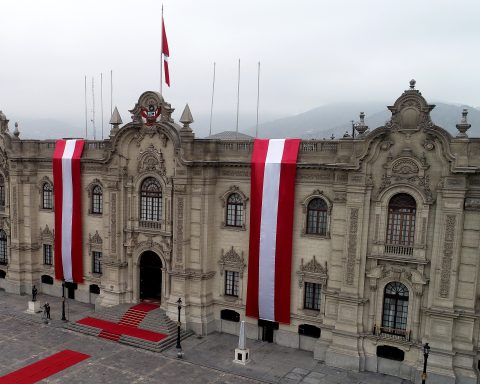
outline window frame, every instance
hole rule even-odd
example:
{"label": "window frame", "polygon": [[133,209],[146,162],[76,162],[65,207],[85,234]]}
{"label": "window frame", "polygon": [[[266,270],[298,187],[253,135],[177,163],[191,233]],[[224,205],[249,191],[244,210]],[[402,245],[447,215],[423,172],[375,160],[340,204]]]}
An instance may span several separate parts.
{"label": "window frame", "polygon": [[53,204],[54,198],[53,193],[54,193],[52,184],[48,181],[46,181],[42,183],[42,209],[51,210],[53,209]]}
{"label": "window frame", "polygon": [[96,184],[92,186],[91,191],[91,201],[90,212],[93,214],[98,215],[102,215],[103,213],[103,188],[98,184]]}
{"label": "window frame", "polygon": [[8,265],[8,240],[6,232],[2,229],[0,231],[0,265]]}
{"label": "window frame", "polygon": [[[415,238],[417,207],[416,199],[408,193],[401,192],[392,196],[389,201],[387,208],[387,221],[385,242],[389,245],[397,245],[407,247],[413,247],[415,243]],[[401,199],[410,200],[410,205],[397,203],[395,199]]]}
{"label": "window frame", "polygon": [[[407,332],[409,308],[410,296],[410,291],[406,285],[398,281],[391,281],[385,285],[383,291],[381,319],[381,332],[384,333],[405,336]],[[388,293],[386,289],[395,289],[397,293]],[[399,288],[401,289],[404,294],[403,295],[399,293]],[[400,308],[399,306],[400,302],[402,302]]]}
{"label": "window frame", "polygon": [[[321,302],[322,284],[317,282],[306,281],[304,282],[303,309],[306,310],[316,311],[320,312],[321,308]],[[308,289],[309,286],[313,289]]]}
{"label": "window frame", "polygon": [[240,275],[239,271],[227,270],[225,270],[224,287],[224,295],[226,296],[238,298],[239,296],[239,289]]}
{"label": "window frame", "polygon": [[[43,264],[48,266],[52,266],[54,257],[53,256],[53,248],[52,244],[43,244]],[[47,249],[49,249],[49,250],[47,253]]]}
{"label": "window frame", "polygon": [[[160,181],[154,177],[150,176],[145,178],[140,185],[139,193],[140,197],[139,211],[139,217],[141,222],[155,222],[160,223],[162,222],[163,208],[163,190],[162,185]],[[158,187],[157,191],[153,191],[147,188],[151,185]],[[147,183],[151,184],[146,186]]]}
{"label": "window frame", "polygon": [[[238,192],[232,192],[227,196],[226,203],[226,210],[225,225],[228,227],[244,228],[244,202],[241,196]],[[236,201],[230,201],[235,197]]]}
{"label": "window frame", "polygon": [[[326,237],[328,230],[328,205],[325,199],[318,197],[314,197],[308,201],[307,208],[306,217],[306,235],[312,235]],[[320,207],[315,209],[310,206],[317,202],[321,202],[323,206],[320,210]]]}
{"label": "window frame", "polygon": [[99,275],[103,273],[102,262],[102,258],[103,256],[102,251],[96,250],[92,250],[92,273],[95,274],[99,274]]}

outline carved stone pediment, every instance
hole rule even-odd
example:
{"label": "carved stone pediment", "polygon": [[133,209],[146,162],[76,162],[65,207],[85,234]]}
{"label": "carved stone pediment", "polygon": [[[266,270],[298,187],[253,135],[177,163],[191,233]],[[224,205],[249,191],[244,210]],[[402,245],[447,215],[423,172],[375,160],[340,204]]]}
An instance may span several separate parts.
{"label": "carved stone pediment", "polygon": [[413,288],[416,295],[421,295],[423,292],[423,288],[428,282],[423,273],[414,267],[392,264],[385,265],[377,265],[365,274],[370,280],[370,289],[375,290],[377,287],[378,280],[385,279],[396,281],[408,281]]}
{"label": "carved stone pediment", "polygon": [[103,243],[103,241],[101,237],[98,232],[97,230],[94,235],[89,234],[89,243],[93,245],[102,245]]}
{"label": "carved stone pediment", "polygon": [[220,273],[222,276],[225,269],[229,270],[238,271],[240,276],[243,277],[243,271],[246,266],[244,259],[243,250],[240,255],[236,252],[233,246],[225,253],[223,249],[221,251],[221,256],[218,262],[220,269]]}
{"label": "carved stone pediment", "polygon": [[166,103],[163,98],[158,92],[148,91],[142,94],[134,107],[130,112],[132,115],[132,121],[136,123],[141,123],[147,126],[153,126],[159,121],[171,121],[171,115],[174,109],[171,108],[170,104]]}
{"label": "carved stone pediment", "polygon": [[137,158],[138,162],[138,169],[137,167],[139,173],[146,172],[155,172],[165,176],[166,172],[165,164],[162,152],[157,149],[152,144],[145,150],[140,152]]}
{"label": "carved stone pediment", "polygon": [[328,277],[328,273],[327,262],[325,262],[325,266],[322,266],[316,259],[315,254],[312,259],[307,263],[305,265],[302,257],[300,267],[297,273],[299,280],[299,287],[302,288],[303,283],[306,279],[325,285],[327,281]]}
{"label": "carved stone pediment", "polygon": [[392,112],[392,116],[385,126],[395,131],[409,135],[417,131],[433,127],[430,115],[430,111],[436,106],[428,104],[419,91],[415,89],[415,80],[410,80],[410,89],[406,90],[396,101],[393,106],[389,106],[388,109]]}
{"label": "carved stone pediment", "polygon": [[47,241],[53,241],[54,237],[54,235],[53,233],[48,226],[49,225],[45,225],[45,228],[43,229],[40,228],[40,236],[42,240]]}

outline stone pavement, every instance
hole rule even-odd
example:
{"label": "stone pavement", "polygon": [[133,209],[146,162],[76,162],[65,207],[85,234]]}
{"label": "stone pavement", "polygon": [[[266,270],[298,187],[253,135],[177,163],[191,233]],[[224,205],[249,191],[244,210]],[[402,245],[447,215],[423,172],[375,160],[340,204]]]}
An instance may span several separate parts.
{"label": "stone pavement", "polygon": [[[405,380],[385,375],[364,372],[356,373],[326,366],[313,359],[312,353],[257,341],[247,340],[247,345],[250,349],[252,361],[245,366],[232,363],[237,338],[231,335],[215,333],[205,337],[190,337],[182,342],[184,359],[177,359],[175,348],[159,354],[126,346],[118,343],[77,333],[64,329],[61,319],[61,298],[37,295],[41,304],[48,300],[52,308],[51,313],[53,320],[47,324],[43,323],[40,314],[25,314],[29,297],[10,294],[0,291],[0,376],[4,375],[48,356],[63,349],[71,349],[90,355],[90,358],[42,381],[44,383],[94,384],[99,383],[131,384],[176,383],[234,383],[243,384],[252,383],[313,384],[348,383],[390,384],[411,383]],[[68,300],[67,316],[71,322],[85,317],[94,311],[93,306]]]}

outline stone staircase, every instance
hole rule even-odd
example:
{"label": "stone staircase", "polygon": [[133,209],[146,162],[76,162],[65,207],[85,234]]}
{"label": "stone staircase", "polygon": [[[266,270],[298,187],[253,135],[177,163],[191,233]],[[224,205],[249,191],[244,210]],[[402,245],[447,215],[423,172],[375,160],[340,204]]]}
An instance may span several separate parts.
{"label": "stone staircase", "polygon": [[[163,309],[158,308],[149,312],[140,314],[136,313],[131,304],[122,304],[113,307],[105,308],[94,313],[91,317],[112,322],[126,326],[130,326],[168,335],[167,337],[158,342],[150,341],[127,335],[117,335],[104,330],[101,331],[97,328],[87,325],[74,322],[69,322],[65,324],[65,328],[74,331],[88,335],[99,337],[109,340],[116,341],[131,346],[156,352],[161,352],[175,345],[177,336],[177,325],[168,317]],[[192,331],[185,331],[181,330],[181,340],[193,335]]]}

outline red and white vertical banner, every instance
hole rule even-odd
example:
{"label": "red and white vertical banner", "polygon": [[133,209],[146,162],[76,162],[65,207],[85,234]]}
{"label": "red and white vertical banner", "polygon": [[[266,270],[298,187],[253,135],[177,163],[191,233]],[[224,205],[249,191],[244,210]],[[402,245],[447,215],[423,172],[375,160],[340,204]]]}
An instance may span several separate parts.
{"label": "red and white vertical banner", "polygon": [[57,140],[53,160],[54,193],[55,199],[55,278],[69,282],[83,283],[82,235],[81,192],[82,194],[80,168],[80,160],[84,145],[84,140]]}
{"label": "red and white vertical banner", "polygon": [[296,165],[300,139],[255,139],[251,165],[251,209],[248,278],[246,316],[284,323],[290,323],[290,298],[294,195],[295,191]]}
{"label": "red and white vertical banner", "polygon": [[167,38],[165,29],[165,25],[164,20],[162,15],[162,49],[163,61],[165,77],[165,83],[170,87],[169,67],[168,63],[169,59],[169,50]]}

